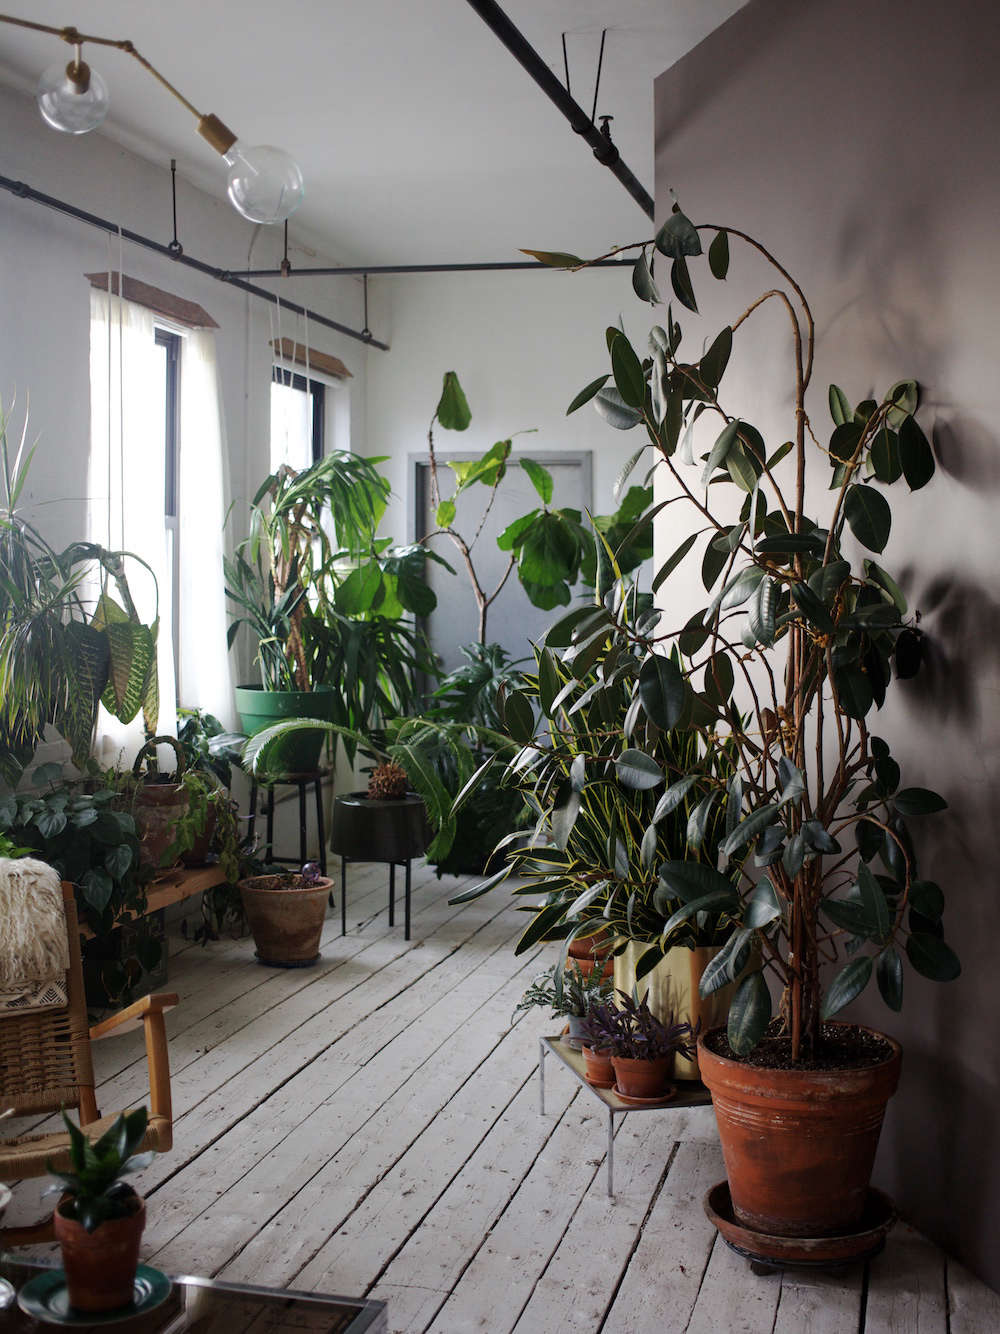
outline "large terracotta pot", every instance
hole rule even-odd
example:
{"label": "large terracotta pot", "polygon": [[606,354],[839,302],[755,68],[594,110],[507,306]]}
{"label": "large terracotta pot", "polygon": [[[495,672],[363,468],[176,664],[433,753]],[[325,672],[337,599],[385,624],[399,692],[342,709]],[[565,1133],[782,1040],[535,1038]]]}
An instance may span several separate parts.
{"label": "large terracotta pot", "polygon": [[[638,982],[639,997],[646,993],[651,1013],[665,1024],[672,1016],[675,1022],[689,1021],[694,1028],[700,1020],[702,1033],[726,1020],[735,983],[702,998],[698,988],[704,970],[722,946],[707,946],[692,949],[677,947],[670,949],[659,963]],[[614,959],[614,986],[630,995],[636,982],[636,965],[650,945],[629,940],[625,950]],[[701,1077],[697,1059],[689,1060],[678,1054],[674,1074],[677,1079],[697,1080]]]}
{"label": "large terracotta pot", "polygon": [[713,1053],[702,1037],[698,1045],[701,1074],[712,1095],[736,1219],[758,1232],[780,1236],[836,1236],[856,1228],[863,1213],[886,1104],[898,1085],[902,1049],[890,1038],[885,1038],[893,1050],[883,1062],[866,1068],[831,1070],[763,1069]]}
{"label": "large terracotta pot", "polygon": [[265,965],[280,967],[306,967],[318,961],[320,941],[329,897],[334,884],[330,879],[320,878],[315,884],[305,888],[280,888],[285,877],[280,874],[247,878],[238,882],[245,912],[255,941],[258,961]]}
{"label": "large terracotta pot", "polygon": [[135,1276],[138,1263],[140,1241],[145,1222],[144,1202],[136,1195],[134,1212],[126,1217],[103,1222],[90,1234],[78,1222],[62,1215],[63,1204],[58,1205],[53,1216],[55,1236],[60,1243],[70,1305],[78,1311],[103,1312],[126,1306],[133,1301]]}

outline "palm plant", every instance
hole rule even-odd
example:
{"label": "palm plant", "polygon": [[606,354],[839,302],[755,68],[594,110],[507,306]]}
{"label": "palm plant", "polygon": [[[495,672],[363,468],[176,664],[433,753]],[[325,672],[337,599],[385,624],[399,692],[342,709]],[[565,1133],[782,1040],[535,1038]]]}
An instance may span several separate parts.
{"label": "palm plant", "polygon": [[[148,727],[155,729],[158,706],[156,659],[157,618],[146,626],[136,611],[126,575],[126,561],[138,562],[156,583],[152,570],[138,556],[79,541],[57,552],[19,509],[35,447],[27,447],[27,418],[15,450],[8,441],[7,418],[0,409],[0,634],[0,777],[13,786],[19,778],[50,723],[67,739],[76,765],[84,769],[89,758],[100,703],[124,723],[142,710]],[[95,601],[87,595],[85,583],[96,576],[101,587]]]}

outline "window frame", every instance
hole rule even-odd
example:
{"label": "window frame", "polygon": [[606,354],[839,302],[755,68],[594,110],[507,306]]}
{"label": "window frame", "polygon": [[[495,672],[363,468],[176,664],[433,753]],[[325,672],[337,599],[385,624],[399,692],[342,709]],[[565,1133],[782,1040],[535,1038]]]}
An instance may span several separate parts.
{"label": "window frame", "polygon": [[326,407],[327,382],[290,369],[276,359],[272,365],[271,384],[277,383],[312,395],[311,445],[312,463],[316,463],[325,456]]}
{"label": "window frame", "polygon": [[157,324],[154,328],[154,343],[165,350],[164,429],[164,532],[170,535],[171,621],[171,635],[175,665],[180,662],[180,534],[179,511],[180,449],[180,384],[182,335]]}

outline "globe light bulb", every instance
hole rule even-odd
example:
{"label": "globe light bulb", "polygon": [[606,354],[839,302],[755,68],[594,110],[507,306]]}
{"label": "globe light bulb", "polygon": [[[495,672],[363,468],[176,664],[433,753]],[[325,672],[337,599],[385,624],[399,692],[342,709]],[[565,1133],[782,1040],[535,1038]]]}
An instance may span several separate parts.
{"label": "globe light bulb", "polygon": [[231,203],[242,216],[255,223],[272,224],[283,222],[301,203],[304,196],[304,186],[301,170],[293,158],[281,149],[270,146],[245,147],[237,140],[222,156],[229,166],[228,193]]}
{"label": "globe light bulb", "polygon": [[103,78],[82,61],[76,60],[67,65],[55,64],[46,69],[39,80],[37,100],[41,115],[52,128],[71,134],[82,134],[92,130],[102,123],[107,114],[109,103],[108,88]]}

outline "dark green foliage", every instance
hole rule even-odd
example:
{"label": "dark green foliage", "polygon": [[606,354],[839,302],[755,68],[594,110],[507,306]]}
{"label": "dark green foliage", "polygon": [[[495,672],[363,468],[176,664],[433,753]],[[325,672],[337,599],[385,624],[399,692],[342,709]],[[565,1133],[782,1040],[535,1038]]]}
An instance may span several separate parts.
{"label": "dark green foliage", "polygon": [[129,1216],[136,1209],[136,1193],[122,1177],[143,1170],[155,1156],[152,1152],[136,1153],[145,1137],[148,1116],[144,1107],[118,1117],[110,1129],[93,1144],[63,1111],[62,1117],[70,1137],[70,1172],[60,1172],[48,1165],[57,1182],[50,1190],[70,1197],[58,1206],[63,1216],[78,1222],[91,1234],[104,1222]]}
{"label": "dark green foliage", "polygon": [[597,967],[585,974],[578,964],[574,963],[564,970],[559,965],[551,968],[535,977],[515,1008],[513,1015],[537,1007],[549,1007],[552,1017],[586,1017],[595,1004],[608,1000],[614,990],[612,981],[603,977],[601,968]]}

